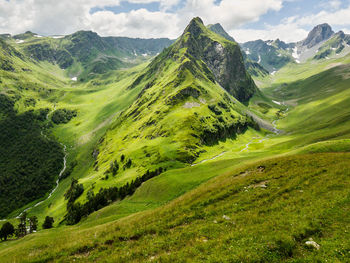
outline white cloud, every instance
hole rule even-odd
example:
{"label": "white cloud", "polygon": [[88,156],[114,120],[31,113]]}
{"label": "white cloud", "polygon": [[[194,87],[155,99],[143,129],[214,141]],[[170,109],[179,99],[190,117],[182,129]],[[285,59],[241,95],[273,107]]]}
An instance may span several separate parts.
{"label": "white cloud", "polygon": [[144,4],[155,3],[159,3],[161,8],[161,10],[165,11],[173,7],[174,6],[178,5],[181,1],[182,0],[122,0],[122,2],[126,2],[138,4]]}
{"label": "white cloud", "polygon": [[339,9],[341,7],[342,3],[340,0],[328,0],[324,2],[321,2],[320,6],[323,8],[335,10]]}
{"label": "white cloud", "polygon": [[[279,38],[287,42],[300,40],[304,38],[311,27],[325,22],[345,28],[349,28],[350,7],[341,9],[341,2],[337,0],[322,1],[328,5],[327,11],[322,11],[317,14],[305,16],[293,16],[285,18],[277,25],[264,25],[263,29],[240,29],[241,26],[250,22],[259,21],[260,17],[270,11],[279,11],[283,6],[283,2],[303,2],[299,0],[224,0],[219,1],[214,0],[59,0],[0,0],[0,32],[19,33],[29,30],[43,35],[72,33],[78,30],[92,30],[102,35],[116,35],[134,37],[166,37],[175,38],[180,35],[188,22],[195,16],[200,16],[205,23],[219,23],[240,42],[259,38],[266,39],[274,39]],[[155,12],[143,8],[116,14],[110,11],[106,11],[104,7],[111,6],[116,7],[123,2],[138,4],[159,3],[160,10]],[[103,9],[92,14],[91,10],[97,6]]]}
{"label": "white cloud", "polygon": [[89,10],[93,7],[102,7],[120,4],[118,0],[59,0],[61,1],[54,0],[0,0],[0,32],[20,33],[28,30],[32,30],[42,34],[58,34],[72,32],[80,29],[89,28],[90,20]]}
{"label": "white cloud", "polygon": [[[261,15],[271,10],[279,10],[282,6],[282,0],[267,0],[263,1],[259,0],[222,0],[219,4],[215,4],[216,0],[186,0],[185,7],[174,12],[168,11],[173,7],[179,4],[182,0],[59,0],[0,0],[0,32],[8,32],[14,34],[23,32],[29,30],[43,35],[58,34],[66,34],[83,29],[91,29],[102,35],[121,35],[133,37],[167,37],[174,38],[180,35],[183,30],[192,17],[197,16],[201,16],[206,23],[215,23],[220,22],[227,28],[233,28],[251,21],[257,21]],[[118,6],[122,2],[126,2],[140,4],[152,3],[156,2],[160,4],[160,10],[156,12],[152,12],[145,9],[133,10],[129,12],[116,14],[105,10],[90,13],[91,9],[95,7]]]}
{"label": "white cloud", "polygon": [[305,16],[294,16],[283,19],[279,25],[271,26],[273,25],[265,25],[265,28],[262,30],[257,30],[251,29],[245,30],[241,29],[231,30],[230,33],[240,42],[245,42],[250,40],[254,40],[260,38],[264,40],[273,39],[279,38],[287,42],[295,42],[304,39],[307,35],[310,29],[318,24],[327,23],[333,26],[340,26],[344,28],[344,33],[349,32],[346,28],[350,26],[350,22],[348,18],[350,17],[350,4],[347,8],[339,9],[338,3],[335,3],[339,1],[331,1],[327,2],[328,6],[331,5],[335,8],[333,9],[322,10],[318,13]]}
{"label": "white cloud", "polygon": [[[168,37],[175,38],[178,36],[178,31],[176,27],[174,27],[172,23],[178,24],[178,17],[173,14],[162,12],[150,12],[145,9],[141,9],[137,10],[134,10],[128,13],[115,14],[109,11],[102,11],[93,14],[91,18],[91,29],[105,36],[108,35],[129,36],[145,38],[155,37],[156,38],[164,35],[165,31]],[[164,21],[171,21],[171,23],[163,23]]]}

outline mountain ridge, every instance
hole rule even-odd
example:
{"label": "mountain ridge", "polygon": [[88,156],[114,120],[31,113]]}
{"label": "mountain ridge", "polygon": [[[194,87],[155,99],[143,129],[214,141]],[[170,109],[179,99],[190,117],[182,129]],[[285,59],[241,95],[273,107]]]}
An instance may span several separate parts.
{"label": "mountain ridge", "polygon": [[[105,163],[109,152],[115,152],[115,158],[119,159],[122,154],[131,158],[135,164],[142,162],[160,166],[179,165],[183,163],[192,163],[202,151],[202,145],[210,145],[216,142],[243,132],[250,126],[257,127],[251,118],[244,114],[244,106],[228,94],[237,95],[231,87],[220,86],[217,81],[221,77],[220,71],[212,72],[211,67],[207,63],[212,63],[211,57],[222,56],[226,52],[237,55],[238,73],[243,70],[242,78],[246,80],[247,86],[238,86],[242,93],[245,87],[248,91],[248,99],[257,89],[245,69],[242,56],[238,45],[225,39],[206,28],[200,18],[195,18],[189,24],[182,35],[173,45],[166,49],[152,61],[145,71],[141,73],[129,87],[129,89],[141,89],[138,98],[128,109],[121,113],[120,118],[108,133],[103,141],[98,147],[99,152],[98,163]],[[135,131],[132,136],[125,132],[131,127]],[[154,152],[152,156],[144,159],[143,155],[147,156],[150,152]],[[120,139],[115,143],[115,134],[119,134]],[[132,150],[124,151],[126,143]],[[224,86],[227,75],[222,79]],[[206,49],[201,48],[202,43],[206,45]],[[232,63],[224,59],[222,63]],[[241,80],[237,78],[236,82],[240,84]],[[156,145],[162,145],[161,149]]]}

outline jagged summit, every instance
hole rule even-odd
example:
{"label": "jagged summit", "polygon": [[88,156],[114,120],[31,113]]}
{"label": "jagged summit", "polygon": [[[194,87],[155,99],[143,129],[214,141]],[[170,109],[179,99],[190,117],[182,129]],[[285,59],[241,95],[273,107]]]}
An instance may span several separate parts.
{"label": "jagged summit", "polygon": [[231,41],[235,42],[234,38],[229,35],[224,29],[220,23],[215,23],[217,24],[211,24],[207,26],[209,30],[210,30],[222,36],[226,39],[230,41]]}
{"label": "jagged summit", "polygon": [[203,32],[204,24],[201,18],[197,17],[192,19],[186,28],[183,35],[187,33],[187,32],[192,34],[194,37],[198,37],[200,33],[202,33]]}
{"label": "jagged summit", "polygon": [[325,23],[323,24],[317,25],[317,26],[313,28],[313,29],[308,35],[306,39],[302,42],[303,46],[308,46],[306,47],[310,48],[318,44],[323,41],[328,40],[334,33],[330,25],[329,25]]}
{"label": "jagged summit", "polygon": [[217,82],[235,98],[241,101],[247,101],[257,90],[253,81],[246,71],[241,51],[237,43],[228,40],[205,27],[202,20],[197,17],[192,20],[186,28],[182,36],[178,41],[179,44],[175,44],[172,49],[172,53],[173,55],[180,52],[181,48],[186,48],[187,53],[197,60],[202,60],[214,75]]}

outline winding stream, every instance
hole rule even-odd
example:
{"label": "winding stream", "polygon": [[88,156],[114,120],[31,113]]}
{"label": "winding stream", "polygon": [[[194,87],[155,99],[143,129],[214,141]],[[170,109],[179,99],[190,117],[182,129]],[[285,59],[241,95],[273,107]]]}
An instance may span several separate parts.
{"label": "winding stream", "polygon": [[[61,143],[61,144],[63,147],[64,154],[63,163],[63,168],[62,168],[56,181],[56,185],[54,189],[49,193],[48,197],[43,200],[38,202],[22,211],[17,217],[18,218],[25,212],[26,212],[31,209],[38,206],[42,203],[50,198],[56,190],[58,188],[61,176],[62,176],[66,169],[67,153],[67,149],[66,145],[65,145]],[[49,112],[46,116],[46,119],[49,120],[49,115],[56,109],[56,105],[55,105],[53,110]],[[41,135],[48,140],[51,140],[42,132],[44,131],[41,131]],[[3,221],[5,220],[0,220]]]}

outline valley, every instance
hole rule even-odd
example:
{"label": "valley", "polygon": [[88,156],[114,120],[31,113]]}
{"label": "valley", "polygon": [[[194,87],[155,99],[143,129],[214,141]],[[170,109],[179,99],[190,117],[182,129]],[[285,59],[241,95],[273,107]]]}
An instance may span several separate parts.
{"label": "valley", "polygon": [[[321,25],[314,28],[304,41],[287,44],[278,40],[250,42],[239,44],[218,24],[206,26],[200,18],[194,18],[177,40],[155,39],[150,40],[101,37],[88,30],[61,37],[40,37],[30,32],[15,36],[0,37],[0,117],[1,127],[7,127],[1,135],[0,197],[3,202],[0,213],[2,219],[17,225],[17,216],[25,212],[38,218],[38,232],[0,243],[0,262],[147,262],[325,262],[346,262],[350,257],[349,236],[350,80],[350,54],[347,48],[348,34],[334,32],[328,25]],[[41,227],[46,216],[54,217],[54,228],[45,230]],[[304,244],[314,240],[322,249],[313,249]],[[33,166],[17,167],[24,159]]]}

